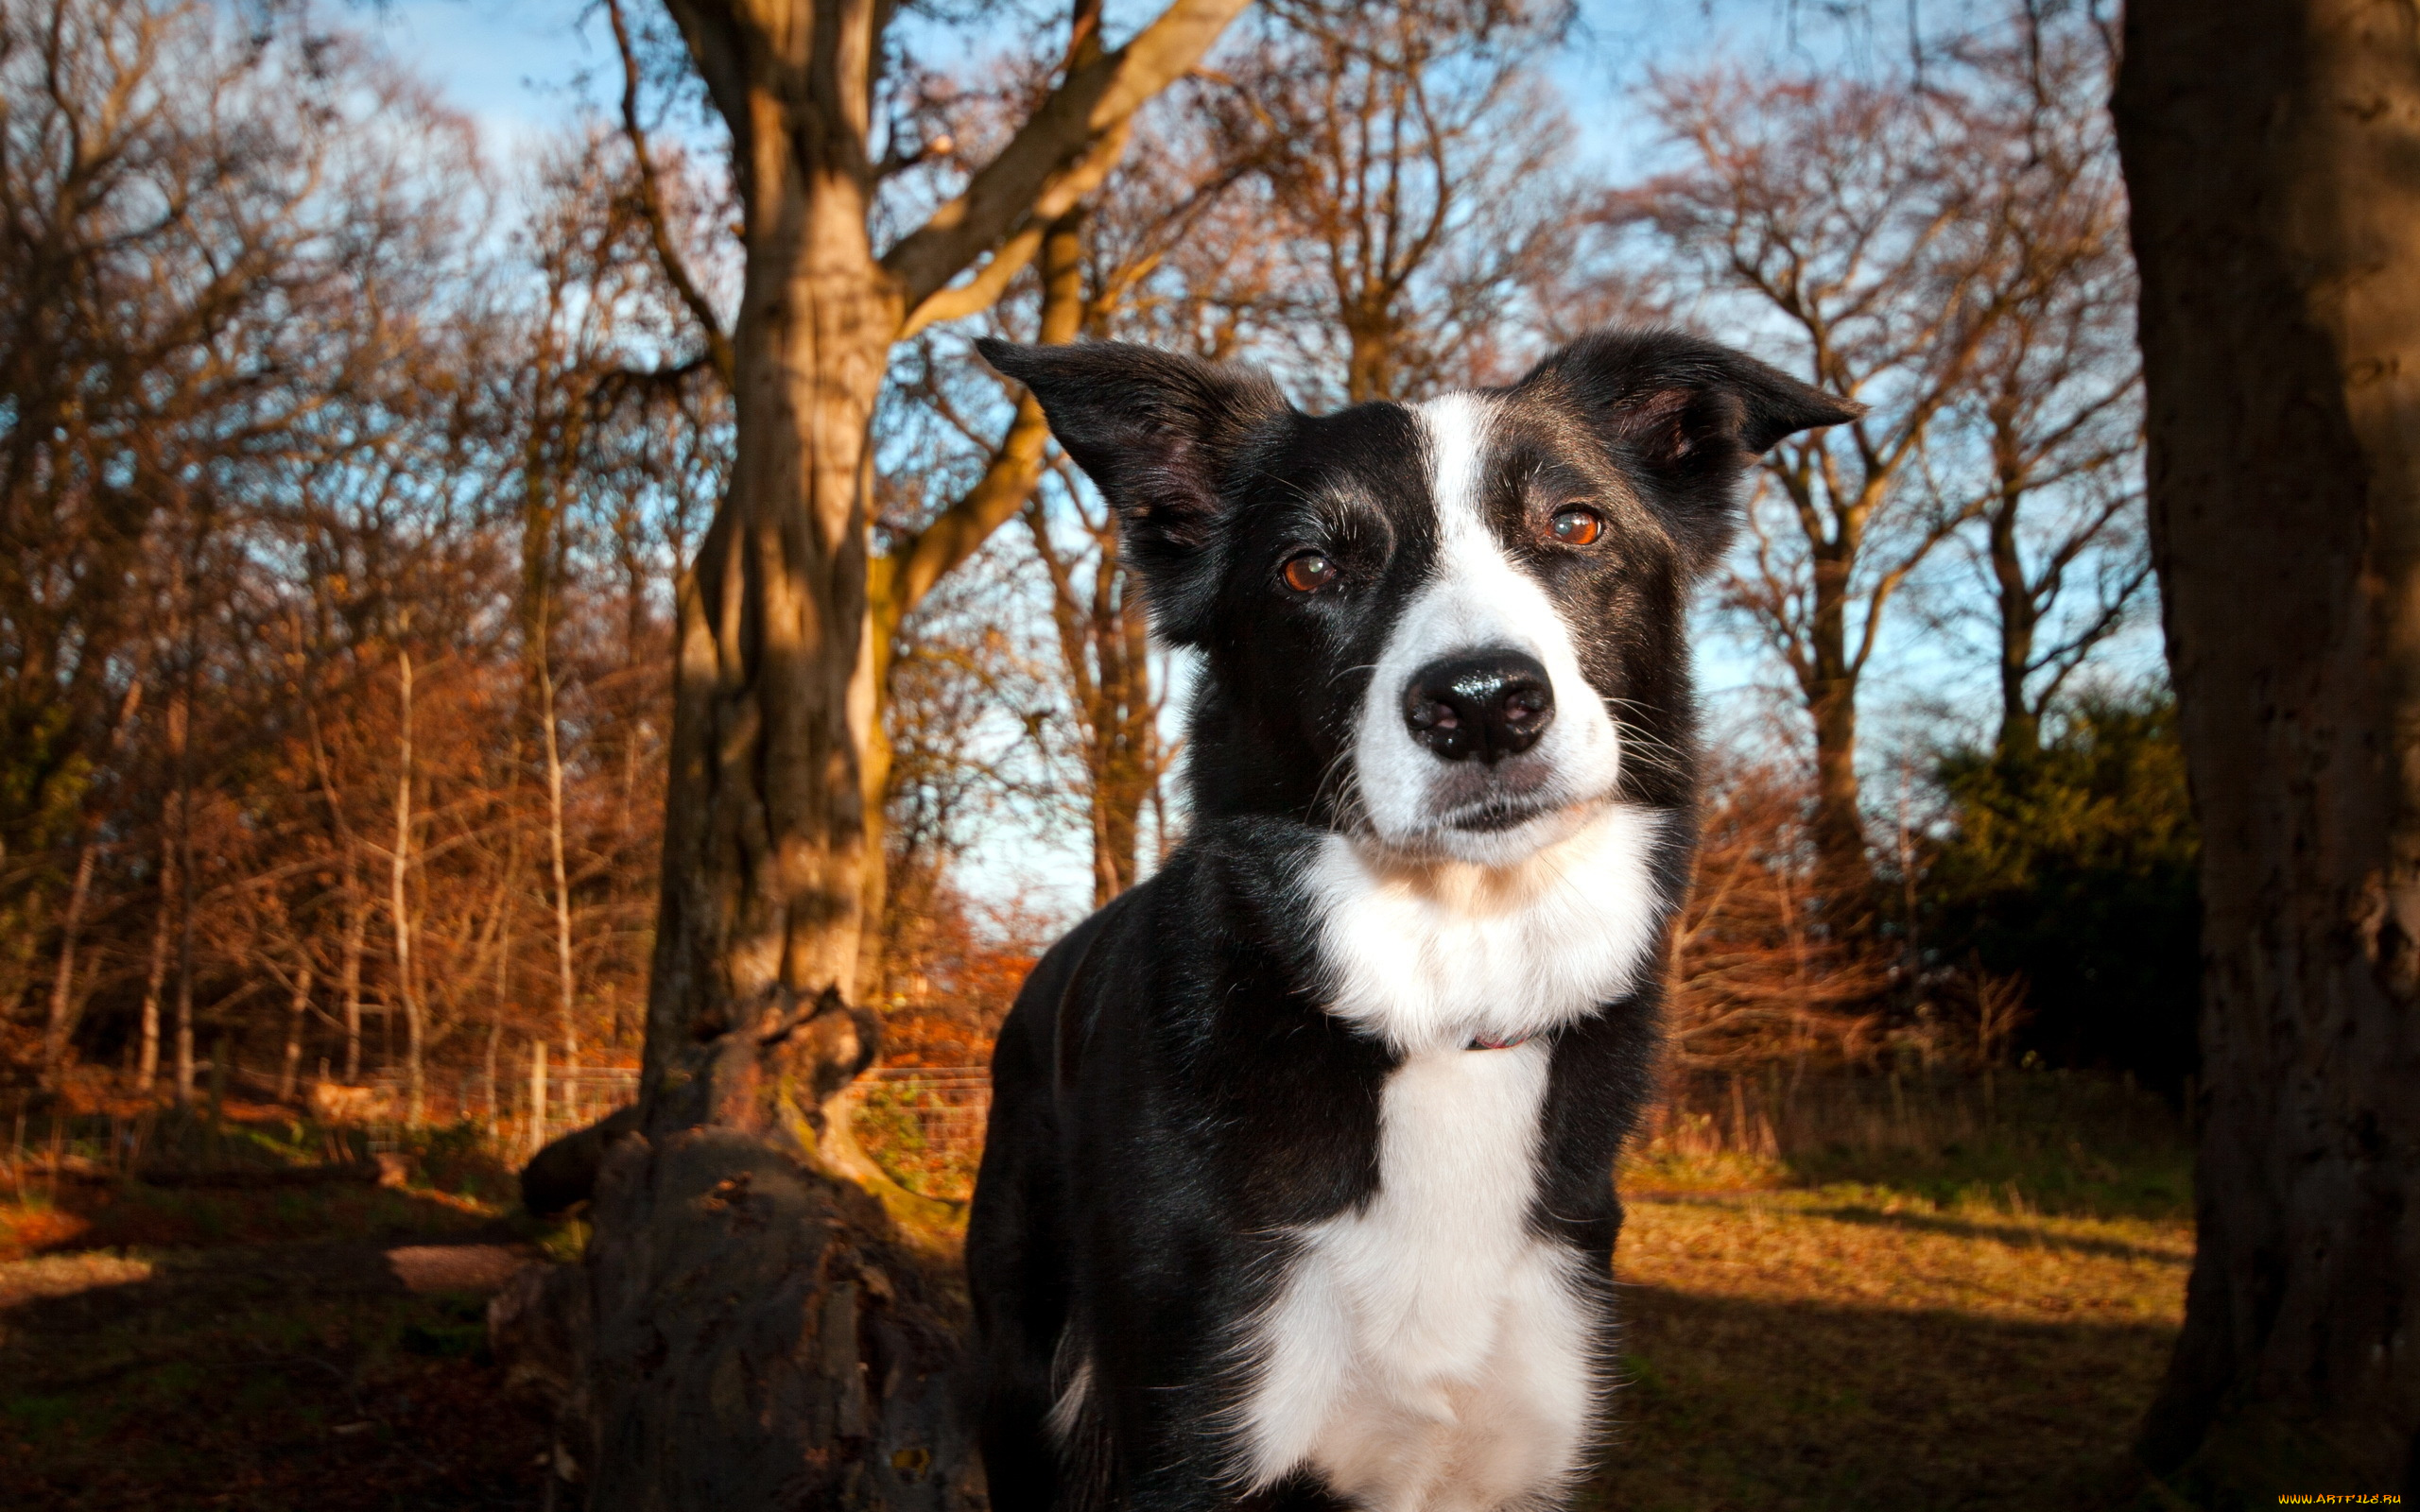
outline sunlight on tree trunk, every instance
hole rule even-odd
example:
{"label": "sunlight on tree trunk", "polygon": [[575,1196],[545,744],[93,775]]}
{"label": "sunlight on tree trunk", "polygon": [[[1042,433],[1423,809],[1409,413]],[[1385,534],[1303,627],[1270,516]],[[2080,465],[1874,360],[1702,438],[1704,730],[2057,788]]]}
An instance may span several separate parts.
{"label": "sunlight on tree trunk", "polygon": [[554,679],[550,659],[542,646],[540,657],[541,717],[544,730],[548,804],[548,832],[558,985],[558,1012],[566,1067],[576,1065],[580,1044],[575,1014],[576,994],[570,898],[564,856],[563,776],[558,731]]}
{"label": "sunlight on tree trunk", "polygon": [[165,982],[176,874],[173,843],[164,823],[159,861],[159,894],[150,943],[145,990],[138,1012],[138,1054],[132,1087],[140,1096],[152,1096],[158,1077],[162,999]]}
{"label": "sunlight on tree trunk", "polygon": [[180,670],[178,689],[168,715],[168,735],[176,787],[174,840],[177,862],[177,954],[173,1045],[175,1103],[180,1108],[189,1108],[194,1100],[195,1075],[193,1006],[195,883],[192,840],[193,798],[191,770],[192,653],[189,644],[185,648],[185,665]]}

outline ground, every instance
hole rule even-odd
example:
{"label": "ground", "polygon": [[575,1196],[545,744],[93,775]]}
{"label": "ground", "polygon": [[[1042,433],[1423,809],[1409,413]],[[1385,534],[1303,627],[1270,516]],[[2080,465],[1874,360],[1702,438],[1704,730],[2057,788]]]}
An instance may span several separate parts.
{"label": "ground", "polygon": [[[1919,1112],[1899,1111],[1910,1140],[1824,1143],[1790,1158],[1652,1149],[1623,1172],[1629,1215],[1616,1263],[1625,1318],[1613,1434],[1581,1506],[1638,1512],[2153,1509],[2176,1504],[2128,1469],[2125,1445],[2163,1370],[2180,1316],[2191,1243],[2184,1150],[2153,1105],[2129,1102],[2122,1126],[2070,1091],[1946,1141],[1925,1136]],[[457,1153],[414,1168],[477,1194],[355,1184],[256,1192],[164,1190],[126,1181],[63,1181],[54,1202],[37,1178],[22,1203],[0,1194],[0,1504],[31,1509],[441,1509],[545,1506],[540,1427],[505,1400],[479,1325],[484,1298],[511,1265],[576,1240],[510,1218],[493,1181]]]}
{"label": "ground", "polygon": [[45,1172],[0,1188],[0,1504],[15,1512],[155,1512],[203,1507],[256,1512],[426,1512],[543,1505],[544,1436],[537,1423],[504,1402],[502,1375],[485,1349],[484,1301],[513,1269],[561,1238],[474,1195],[359,1180],[251,1192],[163,1188],[119,1179],[49,1179]]}
{"label": "ground", "polygon": [[1616,1267],[1627,1319],[1616,1434],[1592,1504],[1634,1512],[1719,1512],[1722,1509],[2066,1509],[2118,1503],[2135,1491],[2126,1445],[2159,1380],[2181,1316],[2192,1236],[2182,1218],[2054,1218],[1977,1205],[1943,1210],[1901,1194],[1853,1188],[1633,1197]]}

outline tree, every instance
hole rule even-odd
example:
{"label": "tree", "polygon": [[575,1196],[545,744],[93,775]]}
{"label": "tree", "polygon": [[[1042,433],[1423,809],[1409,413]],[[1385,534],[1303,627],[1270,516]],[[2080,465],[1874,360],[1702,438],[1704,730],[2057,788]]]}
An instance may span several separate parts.
{"label": "tree", "polygon": [[1979,357],[2014,291],[1999,281],[1982,189],[1959,169],[1979,155],[1999,162],[2001,144],[1970,133],[1971,119],[1951,95],[1885,84],[1785,79],[1754,81],[1729,73],[1660,81],[1654,109],[1691,160],[1685,167],[1615,198],[1608,214],[1651,225],[1704,306],[1768,336],[1812,383],[1871,406],[1858,421],[1786,442],[1766,459],[1762,487],[1748,514],[1750,556],[1726,583],[1725,594],[1787,664],[1814,730],[1818,849],[1836,878],[1869,877],[1857,768],[1858,695],[1892,601],[1928,555],[1962,524],[1968,512],[1916,481],[1933,428],[1967,391]]}
{"label": "tree", "polygon": [[2193,1025],[2199,985],[2198,837],[2192,824],[2172,702],[2160,688],[2123,694],[2096,689],[2066,701],[2048,737],[2021,756],[2000,747],[1956,747],[1943,754],[1932,775],[1947,803],[1949,824],[1924,846],[1918,919],[1927,956],[1952,970],[1970,967],[2022,986],[2026,1017],[2009,1042],[2014,1051],[2031,1050],[2052,1064],[2126,1072],[2176,1097],[2193,1071]]}
{"label": "tree", "polygon": [[1320,384],[1340,367],[1344,402],[1420,398],[1459,383],[1508,381],[1540,352],[1520,351],[1523,329],[1551,322],[1525,298],[1569,266],[1582,205],[1558,168],[1569,125],[1528,63],[1564,30],[1571,13],[1560,5],[1408,1],[1375,6],[1294,6],[1270,19],[1209,101],[1224,155],[1256,185],[1293,273],[1259,322],[1272,347],[1292,350],[1287,368]]}
{"label": "tree", "polygon": [[1985,587],[2001,707],[1995,750],[2020,764],[2038,751],[2045,714],[2097,647],[2129,624],[2151,573],[2140,537],[2138,366],[2130,336],[2135,289],[2115,144],[2103,101],[2111,62],[2103,39],[2070,14],[2039,6],[2022,13],[2016,42],[1965,50],[1964,63],[1979,79],[1978,151],[1968,159],[1979,213],[1993,228],[1990,281],[2009,290],[2004,313],[1988,332],[1927,472],[1973,495],[1974,528],[1961,537]]}
{"label": "tree", "polygon": [[675,0],[671,8],[714,107],[728,126],[747,259],[731,345],[736,454],[730,487],[679,594],[671,769],[641,1107],[644,1133],[601,1171],[587,1281],[594,1303],[592,1505],[953,1505],[970,1493],[949,1372],[956,1348],[946,1285],[866,1194],[882,1191],[897,1217],[915,1218],[917,1202],[886,1182],[822,1108],[871,1057],[873,1022],[847,1002],[857,991],[870,858],[868,782],[881,651],[871,546],[871,428],[893,342],[940,313],[981,310],[1112,166],[1134,109],[1194,65],[1244,0],[1179,0],[1121,47],[1101,44],[1098,8],[1080,5],[1063,64],[999,151],[879,253],[875,199],[885,170],[924,157],[925,141],[880,141],[875,118],[898,41],[878,0]]}
{"label": "tree", "polygon": [[2420,403],[2420,185],[2409,159],[2420,108],[2420,30],[2410,9],[2353,0],[2251,0],[2226,7],[2139,0],[2128,7],[2115,109],[2140,273],[2152,539],[2203,858],[2204,953],[2196,1249],[2184,1330],[2140,1445],[2153,1469],[2196,1479],[2228,1505],[2300,1489],[2420,1491],[2420,1356],[2409,1335],[2419,1303],[2411,1216],[2420,1210],[2420,455],[2410,438]]}
{"label": "tree", "polygon": [[[448,383],[424,361],[436,347],[428,287],[459,270],[451,249],[463,136],[416,88],[340,35],[241,34],[218,8],[163,0],[15,0],[0,12],[0,912],[16,919],[0,958],[0,997],[15,1004],[17,954],[55,931],[45,1060],[55,1081],[87,1024],[83,998],[123,987],[107,930],[150,923],[133,1059],[146,1087],[158,1066],[164,1008],[180,1095],[192,1093],[195,1036],[243,1002],[245,964],[224,951],[218,927],[235,902],[232,844],[288,837],[264,811],[232,823],[228,790],[243,785],[280,679],[257,662],[293,538],[284,533],[297,476],[375,449],[445,406]],[[127,919],[130,900],[157,902],[148,920]]]}

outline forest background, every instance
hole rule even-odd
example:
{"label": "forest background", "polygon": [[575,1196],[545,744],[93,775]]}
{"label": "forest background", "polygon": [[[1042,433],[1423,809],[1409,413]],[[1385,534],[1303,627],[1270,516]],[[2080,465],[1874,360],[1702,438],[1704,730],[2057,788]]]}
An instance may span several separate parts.
{"label": "forest background", "polygon": [[[1178,719],[1187,670],[1155,648],[1102,507],[967,343],[977,335],[1116,337],[1267,365],[1309,407],[1510,380],[1553,343],[1609,321],[1671,321],[1707,330],[1872,407],[1864,421],[1783,447],[1758,475],[1750,528],[1700,609],[1715,696],[1709,844],[1682,939],[1676,1066],[2051,1064],[2109,1069],[2176,1093],[2193,1068],[2195,861],[2143,542],[2133,276],[2106,99],[2116,57],[2107,17],[2061,4],[1926,9],[1910,21],[1782,8],[1622,31],[1623,18],[1553,6],[1409,0],[1381,7],[1264,6],[1138,117],[1120,158],[1083,203],[929,304],[895,353],[875,427],[877,632],[885,639],[876,898],[860,978],[893,1064],[977,1064],[1025,966],[1060,928],[1149,871],[1184,829]],[[0,6],[0,1068],[19,1095],[196,1097],[213,1068],[260,1095],[368,1085],[402,1123],[509,1113],[541,1045],[561,1071],[636,1063],[658,885],[675,581],[726,483],[733,417],[723,373],[740,257],[726,166],[677,37],[652,8],[568,7],[534,115],[484,130],[412,62],[413,39],[447,14],[71,0]],[[955,31],[891,83],[878,217],[908,225],[959,186],[1056,67],[1063,8],[916,8],[902,26]]]}

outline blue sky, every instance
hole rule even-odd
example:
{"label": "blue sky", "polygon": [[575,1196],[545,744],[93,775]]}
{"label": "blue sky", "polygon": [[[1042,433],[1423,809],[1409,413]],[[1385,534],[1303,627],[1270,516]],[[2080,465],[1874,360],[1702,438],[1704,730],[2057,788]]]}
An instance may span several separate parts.
{"label": "blue sky", "polygon": [[[1642,165],[1650,138],[1626,95],[1652,66],[1677,67],[1724,55],[1747,61],[1855,67],[1904,46],[1904,22],[1848,28],[1810,16],[1793,0],[1585,0],[1573,40],[1551,69],[1571,108],[1586,154],[1618,175]],[[554,129],[573,117],[580,75],[614,73],[611,41],[590,0],[377,0],[352,11],[352,19],[442,90],[449,102],[479,122],[492,149],[502,155],[518,140]],[[1144,9],[1130,4],[1112,6],[1113,13]]]}

